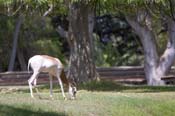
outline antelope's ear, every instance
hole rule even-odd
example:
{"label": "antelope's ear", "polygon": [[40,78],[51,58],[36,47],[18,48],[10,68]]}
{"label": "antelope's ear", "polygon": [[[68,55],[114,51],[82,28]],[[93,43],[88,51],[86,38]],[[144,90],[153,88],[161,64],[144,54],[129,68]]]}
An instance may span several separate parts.
{"label": "antelope's ear", "polygon": [[68,79],[71,84],[72,87],[76,87],[77,85],[77,84],[74,79],[70,78]]}
{"label": "antelope's ear", "polygon": [[70,82],[72,83],[72,86],[77,87],[77,83],[74,81]]}

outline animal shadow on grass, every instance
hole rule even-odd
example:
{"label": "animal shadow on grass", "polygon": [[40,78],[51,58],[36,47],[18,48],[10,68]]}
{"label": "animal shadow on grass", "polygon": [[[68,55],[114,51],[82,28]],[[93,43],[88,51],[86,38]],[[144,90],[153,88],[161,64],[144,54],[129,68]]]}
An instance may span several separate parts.
{"label": "animal shadow on grass", "polygon": [[111,81],[91,81],[93,82],[83,83],[85,84],[80,84],[79,89],[79,90],[83,89],[81,90],[96,91],[109,91],[124,92],[142,93],[145,92],[166,92],[175,91],[175,86],[156,86],[140,85],[128,85],[120,83],[118,83]]}
{"label": "animal shadow on grass", "polygon": [[41,111],[43,110],[34,111],[30,110],[30,107],[25,109],[23,108],[17,108],[12,106],[0,104],[0,116],[69,116],[64,113],[60,112],[60,113],[51,112]]}

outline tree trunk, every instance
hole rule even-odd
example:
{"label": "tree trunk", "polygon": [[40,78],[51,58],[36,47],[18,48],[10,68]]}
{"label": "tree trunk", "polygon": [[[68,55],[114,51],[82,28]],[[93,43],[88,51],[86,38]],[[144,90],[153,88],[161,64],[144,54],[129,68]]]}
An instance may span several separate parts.
{"label": "tree trunk", "polygon": [[22,71],[28,70],[27,69],[27,65],[25,61],[23,52],[20,51],[22,50],[17,49],[17,57],[20,64],[20,67]]}
{"label": "tree trunk", "polygon": [[0,63],[0,72],[2,72],[2,67]]}
{"label": "tree trunk", "polygon": [[129,17],[127,17],[127,20],[128,22],[138,35],[141,40],[144,50],[145,61],[144,64],[145,73],[148,85],[163,85],[164,83],[161,79],[161,77],[165,75],[168,72],[172,65],[175,57],[175,35],[173,32],[174,29],[175,31],[175,22],[171,20],[170,22],[169,20],[169,31],[168,29],[169,35],[169,40],[167,44],[167,47],[165,51],[161,57],[159,58],[156,45],[155,37],[153,31],[147,26],[140,25],[137,21]]}
{"label": "tree trunk", "polygon": [[9,66],[8,67],[8,71],[13,71],[15,62],[17,48],[18,42],[18,37],[20,29],[22,23],[23,17],[20,15],[17,20],[17,21],[14,34],[13,39],[13,46],[11,55],[10,60]]}
{"label": "tree trunk", "polygon": [[94,21],[93,12],[89,9],[88,5],[82,3],[80,4],[73,4],[71,7],[69,14],[69,27],[68,38],[67,38],[70,48],[70,59],[69,64],[70,68],[68,72],[68,74],[69,78],[74,79],[75,82],[79,83],[86,82],[90,80],[93,80],[97,78],[97,74],[95,65],[93,57],[93,35],[92,37],[93,31]]}
{"label": "tree trunk", "polygon": [[158,71],[160,75],[163,75],[167,73],[171,67],[174,61],[175,57],[175,21],[172,19],[171,18],[167,19],[168,21],[168,40],[166,49],[163,54],[160,58],[158,67],[157,69],[157,73]]}

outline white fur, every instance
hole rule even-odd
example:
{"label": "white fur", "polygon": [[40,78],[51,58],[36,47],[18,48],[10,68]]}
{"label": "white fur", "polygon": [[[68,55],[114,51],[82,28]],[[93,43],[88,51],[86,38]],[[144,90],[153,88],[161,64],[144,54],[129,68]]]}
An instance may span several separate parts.
{"label": "white fur", "polygon": [[52,98],[52,76],[58,77],[57,78],[58,80],[60,85],[63,97],[66,99],[63,87],[63,84],[60,77],[61,71],[63,70],[63,66],[59,59],[48,56],[42,55],[36,55],[32,57],[31,57],[28,62],[28,71],[30,66],[33,70],[33,74],[28,81],[30,91],[32,99],[34,97],[33,94],[32,87],[32,83],[35,87],[36,86],[37,80],[37,78],[40,72],[47,72],[49,73],[50,85],[50,95]]}

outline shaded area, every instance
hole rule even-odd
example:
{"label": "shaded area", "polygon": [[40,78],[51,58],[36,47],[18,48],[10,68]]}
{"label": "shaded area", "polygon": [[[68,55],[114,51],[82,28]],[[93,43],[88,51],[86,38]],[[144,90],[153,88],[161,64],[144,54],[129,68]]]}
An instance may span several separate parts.
{"label": "shaded area", "polygon": [[37,111],[33,111],[29,109],[17,108],[12,106],[0,104],[0,115],[3,116],[68,116],[64,113],[60,113],[50,112],[46,112],[41,110]]}
{"label": "shaded area", "polygon": [[[153,92],[175,92],[175,87],[174,85],[162,86],[157,86],[139,85],[127,84],[117,83],[113,81],[105,81],[104,80],[97,82],[98,81],[94,81],[81,84],[77,87],[78,91],[80,90],[97,91],[106,91],[121,92],[136,93]],[[30,93],[28,86],[25,86],[23,89],[23,86],[17,87],[19,86],[14,87],[14,86],[4,86],[0,87],[0,93],[11,93],[15,92]],[[42,85],[38,85],[37,87],[40,93],[41,92],[49,92],[50,85],[48,84],[44,84]],[[60,91],[60,86],[56,83],[54,83],[53,86],[53,93],[59,93]],[[64,91],[67,92],[68,92],[68,88],[64,87]],[[36,93],[36,91],[37,90],[33,89],[34,93]]]}
{"label": "shaded area", "polygon": [[[0,93],[10,94],[13,93],[28,93],[30,97],[30,93],[29,86],[0,86]],[[50,89],[50,85],[48,84],[44,84],[40,85],[37,85],[37,87],[35,87],[34,86],[33,91],[35,95],[37,93],[36,88],[38,89],[39,93],[45,92],[49,93]],[[57,93],[61,93],[61,91],[60,87],[58,83],[53,83],[53,94]],[[64,91],[67,92],[68,90],[69,89],[64,86]]]}
{"label": "shaded area", "polygon": [[117,83],[110,81],[100,81],[98,82],[95,81],[86,83],[80,85],[79,90],[84,89],[90,91],[109,91],[124,92],[139,92],[137,93],[141,92],[139,93],[146,92],[164,92],[175,91],[175,86],[155,86],[139,85],[126,85]]}

